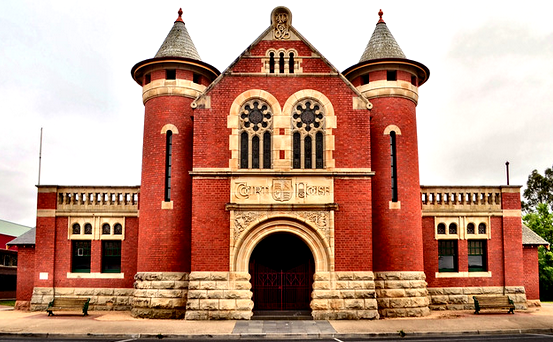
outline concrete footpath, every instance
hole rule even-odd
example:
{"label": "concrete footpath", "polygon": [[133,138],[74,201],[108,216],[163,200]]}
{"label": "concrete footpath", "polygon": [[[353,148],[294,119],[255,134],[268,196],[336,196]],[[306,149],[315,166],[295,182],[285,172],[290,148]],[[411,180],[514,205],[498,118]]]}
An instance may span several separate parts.
{"label": "concrete footpath", "polygon": [[196,337],[234,339],[259,338],[283,338],[287,339],[313,337],[341,338],[354,337],[385,337],[398,336],[402,331],[406,336],[437,335],[455,335],[471,333],[478,334],[515,334],[528,333],[553,334],[553,303],[543,303],[541,307],[537,307],[524,311],[515,311],[514,315],[501,312],[490,312],[474,315],[472,311],[434,311],[429,317],[420,318],[384,319],[372,321],[195,321],[173,320],[153,320],[132,318],[128,312],[91,311],[86,317],[69,312],[50,317],[44,312],[30,312],[16,311],[8,307],[0,307],[0,337],[13,336],[76,337],[143,338],[176,337],[187,338]]}

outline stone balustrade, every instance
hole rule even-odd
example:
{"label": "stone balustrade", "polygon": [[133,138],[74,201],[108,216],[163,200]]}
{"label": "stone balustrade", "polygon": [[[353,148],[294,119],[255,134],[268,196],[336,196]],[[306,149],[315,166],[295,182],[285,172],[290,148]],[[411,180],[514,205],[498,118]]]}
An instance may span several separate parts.
{"label": "stone balustrade", "polygon": [[481,211],[501,211],[501,187],[463,186],[421,186],[421,199],[423,211],[448,211],[452,210]]}
{"label": "stone balustrade", "polygon": [[77,186],[73,187],[58,187],[57,192],[57,210],[95,210],[132,211],[138,210],[138,200],[139,186],[129,187],[86,187]]}

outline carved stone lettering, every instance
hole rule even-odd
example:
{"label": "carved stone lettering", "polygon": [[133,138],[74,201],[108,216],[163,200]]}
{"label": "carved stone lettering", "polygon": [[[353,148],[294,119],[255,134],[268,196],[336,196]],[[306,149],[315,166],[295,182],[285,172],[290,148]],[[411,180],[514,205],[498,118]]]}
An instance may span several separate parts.
{"label": "carved stone lettering", "polygon": [[300,177],[282,178],[268,178],[240,177],[233,180],[231,192],[231,202],[236,203],[254,203],[259,204],[264,203],[268,204],[279,203],[333,203],[333,184],[332,179],[328,179],[323,177],[317,178]]}

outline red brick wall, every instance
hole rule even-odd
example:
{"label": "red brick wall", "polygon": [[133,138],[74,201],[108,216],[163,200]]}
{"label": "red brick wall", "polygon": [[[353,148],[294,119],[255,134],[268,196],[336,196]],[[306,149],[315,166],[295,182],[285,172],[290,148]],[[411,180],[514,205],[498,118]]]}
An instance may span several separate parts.
{"label": "red brick wall", "polygon": [[7,248],[6,244],[16,238],[16,237],[8,235],[2,234],[0,234],[0,249],[4,249],[17,250],[17,247],[15,246],[10,246],[10,248]]}
{"label": "red brick wall", "polygon": [[[54,259],[54,246],[55,244],[54,233],[56,225],[56,217],[37,217],[36,236],[35,259],[35,273],[34,278],[36,287],[52,287],[53,285],[52,279]],[[48,279],[39,280],[39,274],[40,272],[48,273]],[[66,227],[65,236],[67,236],[67,220],[65,217]],[[39,198],[42,196],[39,192]]]}
{"label": "red brick wall", "polygon": [[[333,155],[337,168],[371,168],[370,151],[370,112],[366,110],[353,110],[353,98],[359,96],[338,76],[312,76],[299,74],[294,77],[280,77],[276,76],[256,77],[229,75],[222,79],[210,90],[211,108],[199,108],[194,111],[194,161],[194,168],[227,168],[230,156],[229,147],[229,136],[231,132],[227,127],[227,118],[232,104],[236,97],[248,89],[263,89],[276,97],[281,109],[292,94],[305,89],[314,89],[328,97],[332,104],[337,118],[337,128],[332,130],[335,137],[335,149]],[[229,213],[224,211],[224,205],[230,201],[229,189],[230,185],[228,180],[216,179],[195,179],[193,187],[194,196],[192,226],[192,270],[228,270]],[[335,214],[336,270],[372,270],[371,219],[371,188],[369,179],[337,179],[335,185],[336,192],[335,199],[341,209]],[[306,45],[298,41],[276,43],[263,41],[251,49],[251,55],[264,56],[269,47],[295,48],[298,52],[297,58],[304,56],[311,56],[312,52]],[[243,58],[233,68],[233,72],[260,72],[262,64],[260,59]],[[302,62],[303,72],[328,72],[332,70],[320,59],[304,59]],[[275,134],[283,134],[275,130]]]}
{"label": "red brick wall", "polygon": [[[192,122],[190,105],[193,99],[177,96],[165,96],[150,99],[145,105],[145,117],[143,147],[142,180],[140,194],[140,234],[138,244],[138,272],[185,272],[190,270],[189,242],[190,236],[191,180],[189,174],[191,167],[192,145]],[[174,124],[177,128],[179,133],[173,132],[173,143],[171,193],[171,199],[173,203],[173,209],[160,209],[164,200],[165,180],[166,134],[161,134],[161,129],[167,124]]]}
{"label": "red brick wall", "polygon": [[339,205],[339,210],[335,212],[335,231],[334,235],[335,245],[335,271],[372,271],[372,235],[371,186],[371,181],[368,179],[335,179],[335,200]]}
{"label": "red brick wall", "polygon": [[[55,190],[55,188],[39,187],[38,191],[37,200],[37,209],[56,209],[57,207],[57,193]],[[47,191],[47,189],[50,189],[54,191],[52,192],[40,192],[43,191]]]}
{"label": "red brick wall", "polygon": [[[229,136],[231,132],[227,127],[227,117],[234,99],[246,90],[254,88],[262,89],[274,95],[282,108],[291,95],[298,91],[305,89],[314,89],[322,93],[329,98],[338,117],[337,129],[334,129],[336,148],[334,152],[336,167],[370,167],[369,110],[353,110],[352,99],[358,96],[340,78],[332,76],[324,77],[275,77],[251,78],[243,76],[228,76],[220,81],[210,92],[211,100],[211,109],[205,109],[197,108],[194,113],[194,140],[201,143],[194,145],[194,167],[210,167],[227,168],[230,156],[229,147]],[[360,134],[351,134],[353,129],[358,129]]]}
{"label": "red brick wall", "polygon": [[[374,106],[371,115],[371,140],[372,168],[375,173],[373,180],[373,195],[372,199],[373,213],[373,241],[374,267],[375,271],[423,271],[423,253],[420,192],[415,104],[410,100],[399,98],[376,98],[371,100]],[[396,136],[397,155],[398,193],[398,199],[401,204],[401,209],[389,209],[389,203],[392,198],[391,182],[390,135],[384,135],[385,128],[390,125],[397,125],[402,133]]]}
{"label": "red brick wall", "polygon": [[193,203],[192,230],[192,248],[191,255],[192,265],[191,267],[192,271],[229,271],[230,217],[229,212],[225,210],[225,204],[229,202],[230,196],[230,183],[229,179],[194,179],[193,184],[193,191],[194,199]]}
{"label": "red brick wall", "polygon": [[532,300],[537,300],[540,298],[539,291],[539,275],[538,254],[538,250],[537,246],[525,246],[523,249],[523,256],[524,278],[524,283],[526,294],[527,299]]}
{"label": "red brick wall", "polygon": [[[487,240],[487,270],[492,272],[492,277],[480,277],[438,278],[434,275],[438,272],[438,242],[435,238],[434,221],[434,217],[423,217],[423,224],[424,248],[424,260],[426,279],[429,287],[468,287],[491,286],[503,286],[504,282],[503,247],[503,230],[501,217],[492,217],[490,227],[492,234],[492,239]],[[458,264],[459,272],[468,272],[468,245],[467,240],[458,240]],[[460,229],[465,229],[465,227],[460,227]]]}
{"label": "red brick wall", "polygon": [[[508,216],[503,216],[504,242],[504,248],[506,275],[506,286],[520,286],[524,284],[525,274],[524,276],[523,263],[520,261],[523,259],[522,246],[522,237],[521,216]],[[509,192],[502,192],[502,209],[507,210],[521,210],[520,193],[518,192],[511,192],[512,188]]]}
{"label": "red brick wall", "polygon": [[[47,240],[53,240],[55,234],[55,238],[56,244],[55,248],[49,248],[45,245],[43,240],[37,239],[35,266],[35,286],[40,287],[50,286],[54,281],[56,287],[88,287],[111,288],[132,288],[137,267],[137,256],[138,222],[138,218],[125,218],[125,238],[121,244],[121,272],[125,274],[125,279],[69,279],[66,273],[71,272],[72,254],[72,241],[68,237],[68,217],[57,217],[54,221],[50,221],[56,225],[49,226],[44,229],[47,233]],[[91,273],[101,273],[102,240],[92,240],[91,245]],[[40,259],[38,251],[42,251],[40,255],[50,254],[55,256],[55,262],[51,257],[47,263]],[[49,280],[38,280],[38,272],[49,272]],[[31,267],[26,265],[29,259],[25,257],[25,268]]]}
{"label": "red brick wall", "polygon": [[16,301],[30,301],[31,299],[34,286],[35,262],[35,246],[19,246],[18,253],[17,283],[16,294]]}

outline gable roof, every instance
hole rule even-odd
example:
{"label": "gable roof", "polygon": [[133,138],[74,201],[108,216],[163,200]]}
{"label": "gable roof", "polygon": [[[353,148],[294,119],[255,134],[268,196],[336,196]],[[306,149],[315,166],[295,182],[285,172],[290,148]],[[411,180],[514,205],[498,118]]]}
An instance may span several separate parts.
{"label": "gable roof", "polygon": [[24,233],[31,229],[31,227],[26,226],[18,224],[3,220],[0,220],[0,234],[16,237],[19,236]]}
{"label": "gable roof", "polygon": [[523,223],[522,224],[522,241],[523,245],[541,245],[548,246],[551,244],[544,239]]}
{"label": "gable roof", "polygon": [[277,25],[274,21],[277,11],[287,12],[289,16],[289,24],[288,29],[291,36],[296,38],[310,48],[313,53],[321,58],[322,61],[330,68],[332,73],[334,73],[343,80],[345,84],[349,86],[354,93],[367,104],[367,108],[371,109],[372,105],[368,99],[341,73],[304,37],[292,26],[291,19],[292,15],[290,10],[282,6],[274,8],[271,14],[271,24],[267,29],[263,31],[259,37],[255,40],[230,64],[194,101],[193,105],[200,99],[211,91],[221,80],[225,75],[230,74],[230,70],[245,56],[249,55],[249,52],[260,42],[273,33],[273,31]]}
{"label": "gable roof", "polygon": [[36,228],[31,228],[31,229],[13,240],[12,240],[6,244],[8,245],[34,245],[36,242]]}

